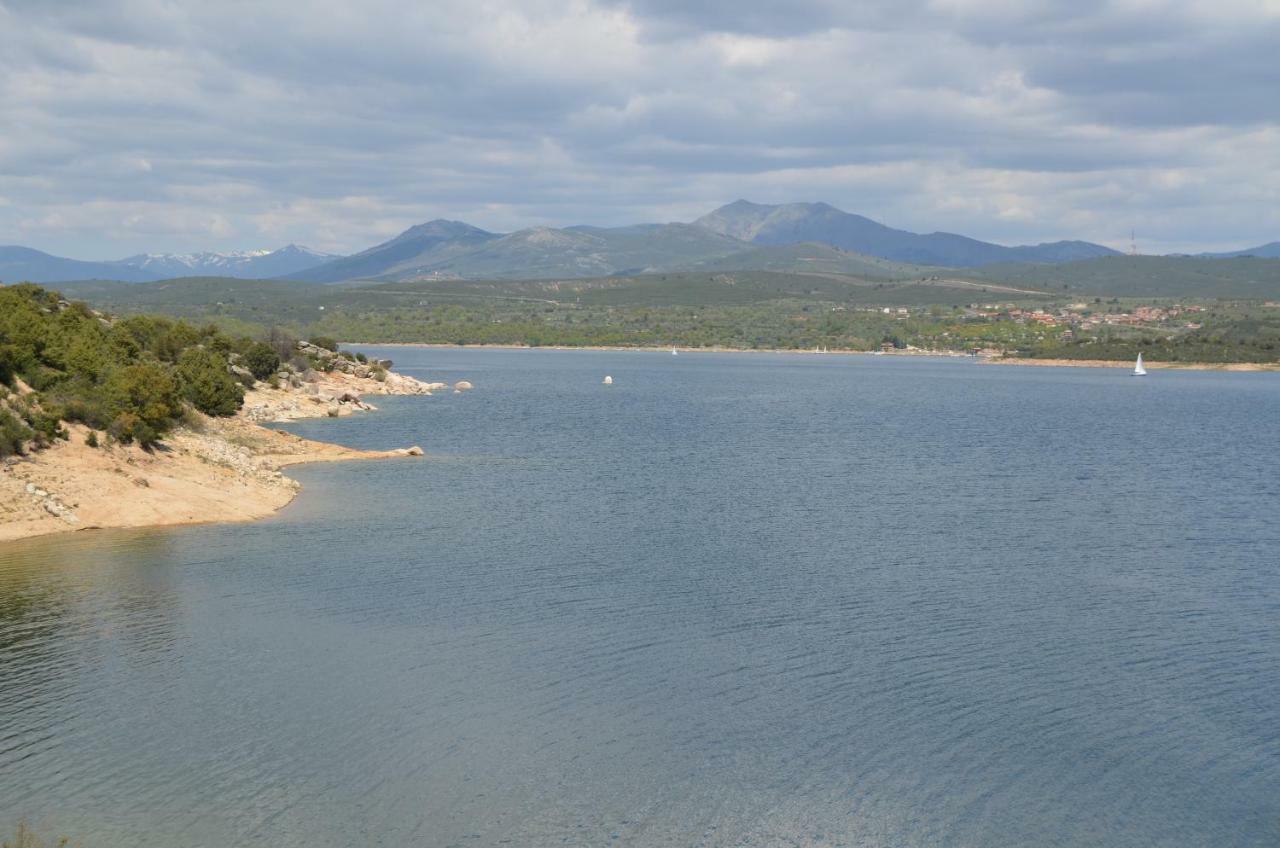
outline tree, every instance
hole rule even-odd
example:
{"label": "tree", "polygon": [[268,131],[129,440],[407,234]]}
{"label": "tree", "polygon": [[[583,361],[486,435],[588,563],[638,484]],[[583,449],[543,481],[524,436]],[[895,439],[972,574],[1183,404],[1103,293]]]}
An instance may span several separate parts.
{"label": "tree", "polygon": [[228,372],[226,360],[211,351],[200,347],[191,347],[182,351],[178,356],[176,369],[183,396],[202,412],[209,415],[222,416],[233,415],[243,403],[243,389]]}
{"label": "tree", "polygon": [[108,430],[116,438],[126,443],[136,440],[145,447],[149,447],[159,439],[181,410],[181,400],[176,382],[167,369],[155,363],[144,362],[117,368],[108,377],[106,388],[115,416]]}
{"label": "tree", "polygon": [[264,380],[277,371],[280,365],[280,357],[271,345],[261,342],[254,342],[243,355],[243,359],[245,366],[257,380]]}

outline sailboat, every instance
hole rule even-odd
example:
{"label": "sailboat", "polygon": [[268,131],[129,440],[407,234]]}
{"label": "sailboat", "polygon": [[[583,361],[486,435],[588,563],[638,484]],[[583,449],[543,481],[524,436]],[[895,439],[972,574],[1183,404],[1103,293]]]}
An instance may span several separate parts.
{"label": "sailboat", "polygon": [[1134,376],[1143,376],[1148,375],[1144,365],[1142,353],[1138,354],[1133,373]]}

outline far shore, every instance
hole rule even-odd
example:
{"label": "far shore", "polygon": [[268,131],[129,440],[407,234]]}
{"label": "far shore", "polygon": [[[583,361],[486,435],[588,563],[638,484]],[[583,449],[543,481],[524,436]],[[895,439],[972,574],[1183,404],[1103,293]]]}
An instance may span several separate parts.
{"label": "far shore", "polygon": [[[912,357],[956,359],[974,359],[983,364],[1015,366],[1101,368],[1132,368],[1133,360],[1115,360],[1031,358],[982,355],[976,357],[955,351],[899,350],[889,352],[831,348],[820,352],[803,349],[754,349],[722,347],[646,346],[593,346],[501,344],[464,344],[405,342],[345,342],[341,345],[348,347],[398,347],[440,349],[591,351],[669,353],[674,350],[680,353],[718,353],[871,356]],[[1247,372],[1280,372],[1280,363],[1248,363],[1165,362],[1148,360],[1144,363],[1148,369]]]}

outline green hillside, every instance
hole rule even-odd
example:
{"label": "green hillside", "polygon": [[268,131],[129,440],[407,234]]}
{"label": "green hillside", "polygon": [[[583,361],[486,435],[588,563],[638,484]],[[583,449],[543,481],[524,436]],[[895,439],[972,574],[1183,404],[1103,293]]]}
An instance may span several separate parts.
{"label": "green hillside", "polygon": [[1229,258],[1114,256],[1055,265],[996,265],[965,273],[972,278],[1026,286],[1043,290],[1075,292],[1081,294],[1120,297],[1166,298],[1218,298],[1263,300],[1280,299],[1280,260],[1249,257]]}
{"label": "green hillside", "polygon": [[231,338],[211,326],[199,327],[165,318],[137,316],[116,320],[32,284],[0,287],[0,457],[69,437],[63,422],[78,422],[94,430],[90,443],[96,446],[99,430],[103,438],[151,446],[182,419],[189,406],[209,415],[231,415],[242,405],[244,384],[231,372],[233,362],[255,363],[259,367],[241,372],[266,375],[280,365],[278,355],[269,347],[246,338]]}

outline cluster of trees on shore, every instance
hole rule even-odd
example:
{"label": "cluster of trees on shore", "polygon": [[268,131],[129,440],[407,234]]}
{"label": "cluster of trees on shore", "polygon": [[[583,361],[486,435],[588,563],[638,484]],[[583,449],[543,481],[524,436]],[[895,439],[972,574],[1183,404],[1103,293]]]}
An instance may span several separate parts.
{"label": "cluster of trees on shore", "polygon": [[871,351],[885,343],[937,350],[961,351],[989,347],[1028,357],[1127,360],[1141,351],[1152,361],[1197,362],[1280,362],[1280,310],[1224,310],[1206,315],[1200,329],[1108,327],[1064,339],[1064,328],[968,316],[958,307],[937,305],[903,314],[835,307],[829,304],[790,302],[744,306],[584,307],[565,305],[444,304],[429,307],[329,312],[306,327],[335,337],[372,343],[419,342],[451,344],[508,344],[538,346],[677,346],[799,350],[821,348]]}
{"label": "cluster of trees on shore", "polygon": [[242,405],[246,386],[272,375],[280,365],[280,351],[265,342],[225,334],[212,325],[197,327],[180,320],[142,315],[115,320],[32,284],[0,287],[0,457],[22,452],[29,445],[40,447],[69,436],[64,422],[78,422],[90,428],[89,444],[97,445],[100,431],[103,438],[150,447],[193,409],[211,416],[233,415]]}

